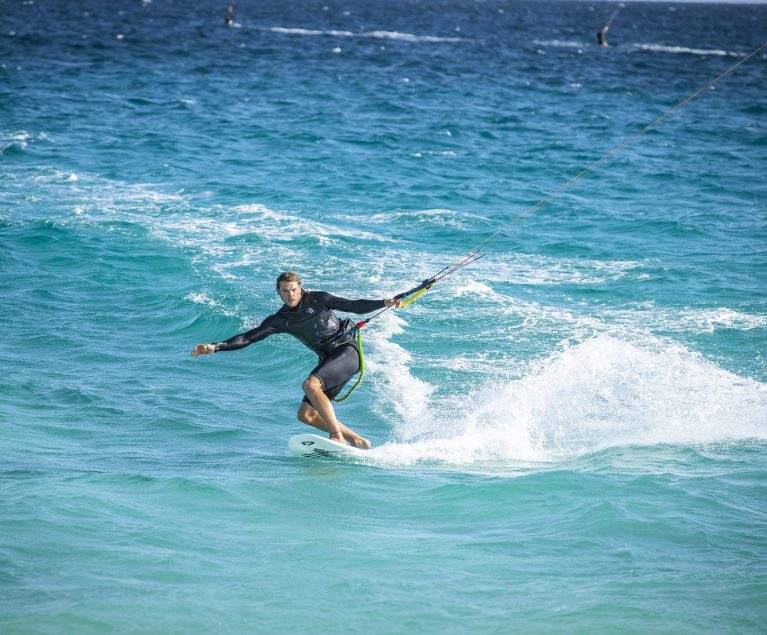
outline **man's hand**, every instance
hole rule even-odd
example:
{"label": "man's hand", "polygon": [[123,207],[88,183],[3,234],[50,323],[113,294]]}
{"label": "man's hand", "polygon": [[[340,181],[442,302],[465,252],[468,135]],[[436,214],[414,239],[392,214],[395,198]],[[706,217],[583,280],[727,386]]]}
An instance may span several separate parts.
{"label": "man's hand", "polygon": [[191,355],[196,357],[196,356],[215,353],[215,344],[198,344],[192,352]]}
{"label": "man's hand", "polygon": [[388,307],[395,306],[395,308],[400,308],[401,306],[402,301],[391,298],[392,299],[387,299],[383,302],[385,302],[385,306]]}

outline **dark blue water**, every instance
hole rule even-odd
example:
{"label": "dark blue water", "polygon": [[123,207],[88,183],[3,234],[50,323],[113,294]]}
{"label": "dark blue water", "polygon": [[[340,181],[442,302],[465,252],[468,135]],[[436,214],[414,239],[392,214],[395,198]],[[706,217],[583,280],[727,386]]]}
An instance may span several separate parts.
{"label": "dark blue water", "polygon": [[[767,408],[767,88],[764,50],[537,210],[526,210],[767,41],[767,5],[444,1],[237,3],[232,27],[224,25],[226,2],[0,1],[0,534],[0,627],[7,633],[253,633],[762,632],[767,615],[766,490]],[[365,329],[366,378],[338,416],[375,443],[366,461],[345,463],[291,458],[285,439],[306,429],[294,418],[313,356],[293,340],[276,336],[240,352],[192,359],[195,343],[221,340],[255,325],[279,307],[273,280],[282,270],[298,270],[307,285],[350,297],[387,297],[417,283],[493,233],[482,260],[445,280],[407,309],[383,314]],[[595,34],[616,10],[603,49]]]}

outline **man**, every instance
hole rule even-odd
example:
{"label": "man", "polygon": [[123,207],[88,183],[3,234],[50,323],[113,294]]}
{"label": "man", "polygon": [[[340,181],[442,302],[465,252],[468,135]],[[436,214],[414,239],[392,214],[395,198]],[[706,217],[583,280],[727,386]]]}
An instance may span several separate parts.
{"label": "man", "polygon": [[285,304],[275,313],[265,318],[259,326],[245,333],[234,336],[222,342],[195,345],[193,356],[241,349],[276,333],[289,333],[318,354],[319,362],[301,386],[305,394],[297,415],[299,421],[330,433],[330,440],[368,449],[371,443],[337,420],[331,400],[339,394],[345,383],[359,371],[359,351],[350,330],[351,320],[339,320],[332,310],[363,314],[398,304],[396,299],[376,300],[350,300],[319,291],[304,291],[297,273],[284,272],[277,278],[276,291]]}
{"label": "man", "polygon": [[605,38],[606,34],[609,30],[609,26],[605,24],[597,33],[597,39],[599,46],[604,47],[608,47],[608,44]]}

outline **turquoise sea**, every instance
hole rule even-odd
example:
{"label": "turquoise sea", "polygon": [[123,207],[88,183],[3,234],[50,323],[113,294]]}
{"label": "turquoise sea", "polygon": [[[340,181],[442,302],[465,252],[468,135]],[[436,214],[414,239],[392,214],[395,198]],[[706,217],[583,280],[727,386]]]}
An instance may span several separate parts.
{"label": "turquoise sea", "polygon": [[[519,214],[767,41],[767,5],[511,0],[240,0],[228,28],[225,2],[196,0],[0,0],[0,631],[4,634],[249,634],[764,633],[767,622],[767,54],[764,50],[542,207],[515,220]],[[294,418],[314,355],[284,335],[239,351],[192,359],[192,347],[250,329],[280,306],[273,281],[284,269],[300,272],[306,286],[348,297],[383,298],[412,287],[494,232],[483,259],[451,276],[405,310],[385,312],[364,330],[367,377],[338,415],[376,445],[362,461],[302,459],[287,455],[287,437],[309,430]],[[607,49],[596,45],[596,31],[611,19]]]}

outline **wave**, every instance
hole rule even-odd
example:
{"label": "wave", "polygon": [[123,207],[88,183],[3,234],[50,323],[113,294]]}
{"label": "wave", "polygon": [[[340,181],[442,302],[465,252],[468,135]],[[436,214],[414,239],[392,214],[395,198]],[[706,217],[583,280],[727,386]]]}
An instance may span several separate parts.
{"label": "wave", "polygon": [[[749,331],[767,328],[767,316],[762,313],[753,313],[728,307],[708,307],[696,308],[658,307],[653,301],[626,308],[601,308],[596,315],[591,310],[582,311],[564,306],[551,306],[539,302],[527,301],[497,291],[488,283],[460,276],[440,289],[442,297],[448,301],[466,296],[491,314],[502,315],[520,322],[523,327],[533,327],[540,333],[546,332],[558,334],[564,337],[573,332],[586,332],[608,334],[620,337],[649,332],[666,334],[697,335],[711,334],[720,330]],[[583,279],[580,273],[576,279]]]}
{"label": "wave", "polygon": [[[680,46],[667,45],[656,43],[636,43],[627,45],[634,50],[660,53],[679,54],[703,56],[742,57],[742,54],[721,49],[705,49]],[[554,48],[581,49],[598,46],[594,43],[572,40],[562,40],[555,39],[551,40],[534,40],[534,44],[540,46]],[[621,47],[618,44],[616,48]]]}
{"label": "wave", "polygon": [[195,304],[205,306],[217,312],[222,315],[229,317],[237,317],[237,313],[221,302],[211,297],[208,293],[202,292],[191,292],[184,297],[184,299]]}
{"label": "wave", "polygon": [[[145,183],[128,184],[83,172],[76,174],[43,167],[33,177],[36,187],[58,198],[71,215],[56,222],[104,225],[110,231],[130,231],[130,227],[140,227],[156,239],[193,252],[193,262],[202,264],[218,277],[231,280],[252,275],[253,268],[271,262],[285,263],[306,262],[306,279],[322,279],[325,262],[316,258],[318,247],[333,261],[366,282],[371,291],[388,291],[402,279],[415,283],[435,272],[435,255],[428,251],[411,250],[405,263],[395,237],[397,229],[460,232],[476,230],[489,220],[476,213],[446,209],[398,210],[375,213],[360,224],[358,216],[309,214],[294,210],[275,210],[254,202],[228,208],[218,205],[199,206],[199,201],[184,192],[165,192],[159,184]],[[473,299],[494,315],[513,316],[520,329],[533,324],[541,332],[568,338],[571,333],[606,333],[630,337],[641,329],[659,333],[703,334],[725,329],[744,331],[767,328],[767,316],[734,307],[664,307],[649,303],[601,309],[598,315],[563,306],[553,306],[526,300],[498,289],[495,280],[514,280],[517,285],[554,286],[565,285],[596,286],[611,282],[641,280],[650,275],[647,262],[628,260],[607,261],[523,254],[506,257],[496,254],[494,258],[482,261],[443,283],[439,294],[444,300]],[[215,307],[198,295],[186,299],[222,311],[225,307]],[[18,131],[11,136],[25,142],[35,135]],[[363,251],[364,256],[357,276],[356,257]],[[374,246],[377,257],[374,263],[366,256]],[[442,311],[447,319],[455,317],[450,306]],[[490,332],[490,336],[506,337],[501,333]]]}
{"label": "wave", "polygon": [[20,152],[24,150],[31,144],[41,141],[46,141],[50,138],[43,132],[36,135],[24,130],[5,130],[0,133],[0,156],[10,152],[11,153]]}
{"label": "wave", "polygon": [[387,227],[400,226],[407,228],[449,228],[463,232],[479,225],[489,225],[487,218],[476,214],[445,209],[426,209],[422,210],[397,210],[373,214],[367,221]]}
{"label": "wave", "polygon": [[572,284],[579,285],[598,285],[610,281],[616,281],[632,275],[642,275],[647,265],[642,261],[622,260],[601,260],[560,256],[556,257],[544,256],[536,254],[518,254],[514,260],[495,264],[498,278],[512,279],[521,284],[546,285]]}
{"label": "wave", "polygon": [[[571,333],[598,333],[631,338],[647,332],[669,334],[694,335],[710,334],[722,330],[750,331],[767,328],[767,315],[737,307],[720,306],[710,307],[685,307],[663,306],[651,301],[636,302],[620,307],[601,307],[598,313],[568,305],[551,305],[537,301],[523,299],[512,292],[499,290],[496,281],[513,280],[515,285],[596,287],[625,280],[630,284],[648,279],[647,263],[627,260],[603,261],[578,258],[559,258],[515,254],[511,259],[498,257],[477,263],[465,272],[460,272],[440,286],[440,297],[449,303],[460,298],[467,298],[488,314],[500,316],[506,328],[512,323],[519,323],[520,328],[534,327],[539,333],[553,333],[565,338]],[[457,317],[463,309],[457,308],[455,314],[449,306],[442,311],[448,320]],[[500,324],[498,331],[487,325],[485,334],[499,336],[503,331]],[[420,259],[428,262],[428,255]]]}
{"label": "wave", "polygon": [[633,45],[636,50],[664,53],[679,54],[685,54],[703,56],[741,57],[741,54],[720,49],[703,49],[647,43],[641,44],[642,43]]}
{"label": "wave", "polygon": [[405,321],[391,311],[381,316],[375,329],[366,334],[366,367],[370,372],[372,379],[371,384],[374,390],[379,393],[380,398],[375,400],[375,408],[379,410],[381,415],[388,417],[391,407],[402,420],[414,422],[426,420],[428,416],[427,410],[430,397],[434,391],[434,387],[413,375],[410,370],[411,356],[405,349],[392,341],[392,336],[403,334]]}
{"label": "wave", "polygon": [[[733,375],[681,346],[656,340],[641,346],[607,335],[599,335],[555,353],[543,361],[533,363],[521,379],[489,382],[473,394],[454,396],[429,403],[420,409],[400,410],[401,422],[393,430],[398,439],[373,449],[368,460],[385,465],[405,465],[428,462],[464,466],[484,462],[508,464],[557,462],[618,447],[670,444],[689,445],[754,439],[767,440],[767,384]],[[429,397],[430,391],[416,385],[412,392],[394,390],[394,401],[417,402]]]}
{"label": "wave", "polygon": [[767,315],[742,312],[728,307],[705,308],[697,309],[688,308],[680,309],[658,309],[651,304],[644,308],[633,310],[607,310],[602,313],[603,317],[612,322],[623,324],[640,324],[645,328],[671,333],[697,334],[712,333],[720,329],[747,331],[767,328]]}
{"label": "wave", "polygon": [[[218,205],[199,205],[199,201],[183,191],[166,192],[160,183],[125,183],[82,172],[78,174],[62,172],[52,168],[41,168],[33,178],[38,189],[51,191],[71,213],[71,217],[58,219],[62,223],[90,224],[119,223],[125,226],[143,227],[154,237],[179,247],[190,247],[213,259],[215,270],[224,277],[234,277],[228,270],[264,260],[263,250],[288,256],[288,261],[295,258],[287,254],[298,236],[306,240],[308,252],[317,247],[338,247],[342,242],[385,243],[390,241],[383,233],[355,228],[356,222],[336,222],[336,218],[288,210],[274,210],[257,203],[239,205],[229,208]],[[26,143],[30,136],[17,134],[21,142]]]}
{"label": "wave", "polygon": [[366,38],[396,40],[417,43],[452,43],[465,41],[464,38],[456,37],[448,37],[425,35],[418,35],[393,31],[387,31],[379,30],[364,32],[356,32],[341,30],[322,30],[299,28],[277,27],[271,27],[269,31],[276,33],[295,35],[312,36],[342,37],[351,38]]}
{"label": "wave", "polygon": [[586,43],[577,41],[568,41],[553,39],[555,40],[533,40],[534,44],[541,46],[544,46],[558,48],[575,48],[580,49],[585,47],[588,45]]}

